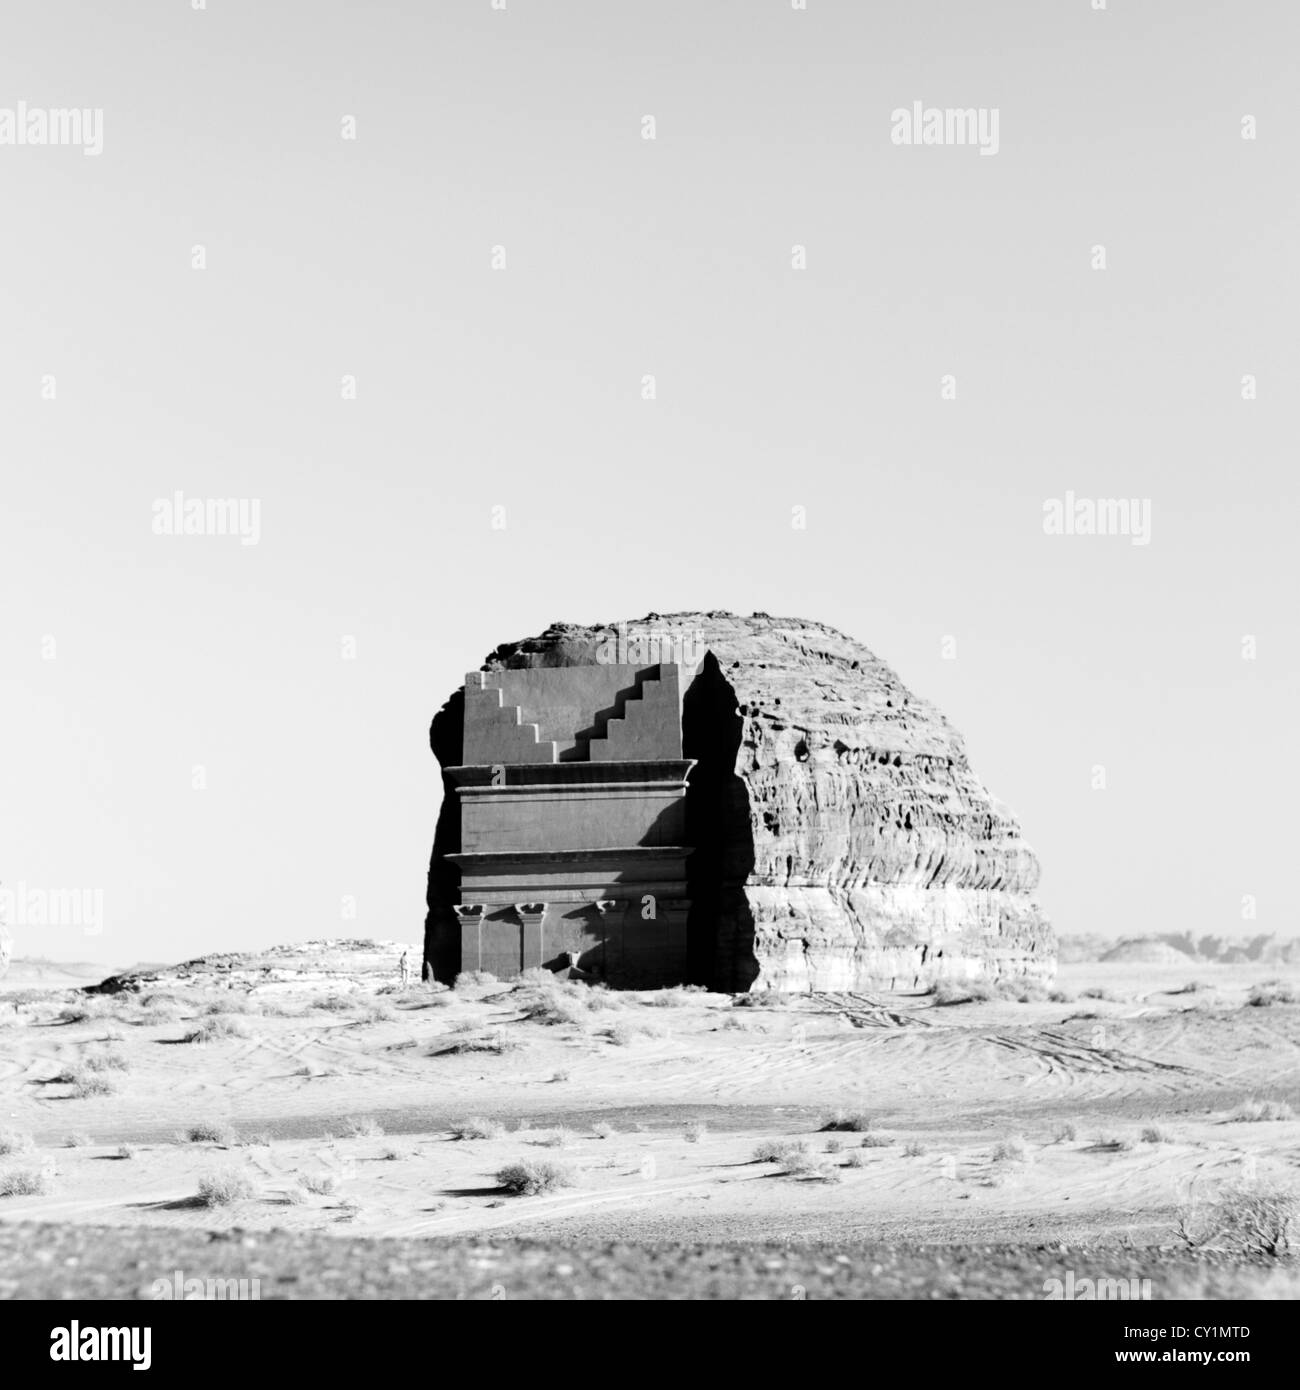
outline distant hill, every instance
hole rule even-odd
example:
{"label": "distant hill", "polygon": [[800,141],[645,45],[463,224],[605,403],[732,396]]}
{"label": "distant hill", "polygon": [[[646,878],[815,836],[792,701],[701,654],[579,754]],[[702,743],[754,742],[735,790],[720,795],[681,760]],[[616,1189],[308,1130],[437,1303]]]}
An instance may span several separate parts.
{"label": "distant hill", "polygon": [[67,962],[35,957],[13,957],[1,988],[48,988],[53,989],[78,987],[99,981],[116,972],[115,967],[93,962]]}
{"label": "distant hill", "polygon": [[1188,962],[1189,956],[1164,940],[1157,938],[1138,938],[1123,941],[1100,956],[1101,961],[1107,963],[1178,964]]}
{"label": "distant hill", "polygon": [[1167,933],[1116,940],[1095,934],[1063,935],[1059,942],[1059,960],[1065,964],[1091,961],[1172,964],[1182,963],[1211,964],[1232,964],[1256,962],[1262,965],[1287,965],[1300,963],[1300,938],[1280,939],[1270,933],[1246,938],[1233,938],[1207,935],[1196,939],[1191,933]]}

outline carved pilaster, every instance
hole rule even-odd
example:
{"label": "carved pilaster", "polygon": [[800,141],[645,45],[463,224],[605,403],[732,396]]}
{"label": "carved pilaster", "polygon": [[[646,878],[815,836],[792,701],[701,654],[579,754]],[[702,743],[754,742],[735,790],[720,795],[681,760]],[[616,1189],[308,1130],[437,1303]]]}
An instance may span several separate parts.
{"label": "carved pilaster", "polygon": [[543,925],[547,907],[546,902],[514,903],[514,910],[521,924],[521,970],[542,967],[544,955]]}
{"label": "carved pilaster", "polygon": [[486,911],[486,904],[460,904],[452,906],[460,926],[460,969],[464,972],[481,969],[482,924]]}

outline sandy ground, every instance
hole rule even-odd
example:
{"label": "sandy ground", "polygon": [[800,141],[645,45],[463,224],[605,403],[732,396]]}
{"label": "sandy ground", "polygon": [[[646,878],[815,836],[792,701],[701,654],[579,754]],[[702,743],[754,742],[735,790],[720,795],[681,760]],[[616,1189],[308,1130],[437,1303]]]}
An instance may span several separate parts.
{"label": "sandy ground", "polygon": [[[0,996],[0,1130],[14,1137],[0,1173],[38,1173],[45,1191],[0,1198],[0,1221],[210,1231],[331,1233],[352,1238],[477,1237],[599,1242],[868,1241],[1175,1249],[1178,1205],[1239,1182],[1293,1183],[1300,1160],[1300,1121],[1234,1119],[1242,1103],[1264,1099],[1300,1109],[1300,1005],[1248,1006],[1248,989],[1279,972],[1268,966],[1064,966],[1056,986],[1067,999],[937,1006],[924,995],[807,996],[757,1008],[728,997],[672,990],[661,995],[487,984],[440,992],[394,989],[394,953],[333,946],[219,960],[148,979],[139,993],[105,996],[23,987]],[[558,1163],[572,1184],[532,1197],[508,1194],[495,1175],[516,1159]],[[821,1162],[811,1176],[753,1159],[756,1146],[771,1139],[801,1140]],[[198,1197],[204,1176],[242,1177],[247,1195],[214,1206]],[[871,1134],[822,1130],[838,1109],[863,1113]],[[453,1138],[452,1125],[477,1116],[501,1126],[487,1138]],[[202,1043],[183,1040],[212,1019],[234,1031]],[[216,1141],[185,1138],[198,1125],[229,1127]],[[112,1089],[78,1098],[75,1078]]]}

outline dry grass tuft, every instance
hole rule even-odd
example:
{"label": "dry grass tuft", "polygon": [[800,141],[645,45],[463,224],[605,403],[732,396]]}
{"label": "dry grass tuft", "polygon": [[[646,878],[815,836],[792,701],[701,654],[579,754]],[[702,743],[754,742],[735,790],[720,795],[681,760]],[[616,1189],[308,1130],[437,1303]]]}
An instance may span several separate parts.
{"label": "dry grass tuft", "polygon": [[239,1015],[257,1014],[258,1010],[247,998],[242,995],[232,993],[218,997],[207,1005],[204,1011],[207,1015],[213,1016],[234,1014]]}
{"label": "dry grass tuft", "polygon": [[21,1156],[34,1152],[36,1147],[33,1136],[24,1131],[6,1130],[0,1130],[0,1157]]}
{"label": "dry grass tuft", "polygon": [[499,1138],[504,1132],[504,1126],[499,1122],[482,1117],[469,1117],[471,1118],[453,1122],[449,1128],[454,1140],[489,1140]]}
{"label": "dry grass tuft", "polygon": [[662,1025],[648,1020],[621,1020],[605,1030],[605,1035],[612,1044],[619,1046],[627,1046],[642,1038],[659,1038],[664,1036],[666,1031]]}
{"label": "dry grass tuft", "polygon": [[1292,984],[1279,979],[1273,979],[1251,987],[1247,1002],[1250,1007],[1269,1007],[1277,1005],[1292,1005],[1300,1002],[1300,994]]}
{"label": "dry grass tuft", "polygon": [[327,1196],[335,1194],[339,1187],[339,1179],[336,1174],[329,1172],[299,1174],[297,1180],[298,1184],[304,1191],[316,1196]]}
{"label": "dry grass tuft", "polygon": [[540,1195],[561,1188],[575,1185],[575,1179],[572,1169],[565,1165],[543,1160],[526,1159],[502,1166],[497,1172],[496,1181],[500,1187],[516,1195]]}
{"label": "dry grass tuft", "polygon": [[1275,1257],[1288,1254],[1295,1248],[1300,1212],[1300,1194],[1291,1186],[1265,1181],[1222,1187],[1209,1199],[1201,1199],[1193,1184],[1177,1210],[1175,1224],[1177,1232],[1189,1249],[1225,1249]]}
{"label": "dry grass tuft", "polygon": [[180,1136],[182,1141],[192,1143],[212,1143],[229,1147],[238,1143],[238,1134],[231,1125],[220,1121],[206,1121],[194,1124],[185,1129]]}
{"label": "dry grass tuft", "polygon": [[0,1172],[0,1197],[44,1195],[52,1190],[52,1174],[48,1169],[22,1168]]}
{"label": "dry grass tuft", "polygon": [[965,981],[961,982],[945,980],[939,982],[930,990],[934,1006],[948,1006],[991,1001],[996,997],[996,991],[989,983],[982,981]]}
{"label": "dry grass tuft", "polygon": [[806,1140],[792,1140],[768,1139],[759,1143],[752,1152],[751,1162],[760,1163],[776,1163],[785,1165],[803,1155],[810,1154],[810,1146]]}
{"label": "dry grass tuft", "polygon": [[255,1187],[251,1177],[245,1170],[233,1166],[210,1171],[200,1176],[198,1183],[198,1197],[206,1206],[213,1207],[227,1205],[250,1198],[255,1194]]}
{"label": "dry grass tuft", "polygon": [[841,1109],[821,1125],[822,1132],[836,1131],[864,1133],[872,1127],[872,1120],[866,1111],[858,1110],[847,1110]]}
{"label": "dry grass tuft", "polygon": [[252,1036],[252,1031],[247,1023],[239,1015],[217,1014],[206,1017],[198,1027],[185,1035],[183,1041],[190,1044],[204,1044],[229,1038],[247,1038]]}
{"label": "dry grass tuft", "polygon": [[104,1072],[93,1070],[79,1062],[53,1078],[56,1083],[70,1085],[74,1097],[80,1099],[99,1097],[115,1094],[117,1087],[114,1078]]}
{"label": "dry grass tuft", "polygon": [[521,1050],[524,1045],[522,1041],[507,1034],[501,1028],[481,1036],[467,1037],[436,1050],[432,1055],[441,1056],[471,1054],[480,1054],[503,1055]]}
{"label": "dry grass tuft", "polygon": [[110,1047],[88,1051],[80,1059],[79,1065],[90,1072],[119,1071],[128,1071],[130,1066],[129,1059],[120,1052]]}
{"label": "dry grass tuft", "polygon": [[992,1152],[992,1162],[997,1163],[1030,1163],[1031,1157],[1028,1146],[1023,1136],[1015,1135],[1000,1141],[994,1148]]}
{"label": "dry grass tuft", "polygon": [[1274,1122],[1289,1121],[1295,1118],[1294,1110],[1288,1103],[1279,1101],[1251,1099],[1239,1105],[1228,1117],[1230,1122]]}

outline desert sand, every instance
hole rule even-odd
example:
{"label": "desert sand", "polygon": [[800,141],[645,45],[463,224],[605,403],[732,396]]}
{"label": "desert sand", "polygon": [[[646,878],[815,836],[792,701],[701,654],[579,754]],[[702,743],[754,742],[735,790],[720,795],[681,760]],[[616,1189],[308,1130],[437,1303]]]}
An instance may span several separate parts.
{"label": "desert sand", "polygon": [[[1152,1261],[1188,1248],[1178,1226],[1233,1186],[1290,1184],[1300,1152],[1300,1005],[1247,1002],[1277,966],[1085,963],[1062,966],[1053,995],[941,1004],[928,994],[733,996],[683,990],[622,994],[578,984],[464,982],[455,988],[397,985],[398,943],[328,943],[206,960],[136,978],[119,994],[7,981],[0,1007],[0,1176],[19,1174],[18,1193],[0,1198],[0,1222],[197,1232],[285,1232],[367,1239],[447,1237],[570,1242],[879,1242],[958,1247],[987,1241],[1033,1249],[1152,1251]],[[534,1195],[510,1193],[496,1175],[516,1160],[556,1164],[566,1184]],[[1265,997],[1295,998],[1297,970]],[[796,1145],[776,1161],[755,1156],[774,1141]]]}

